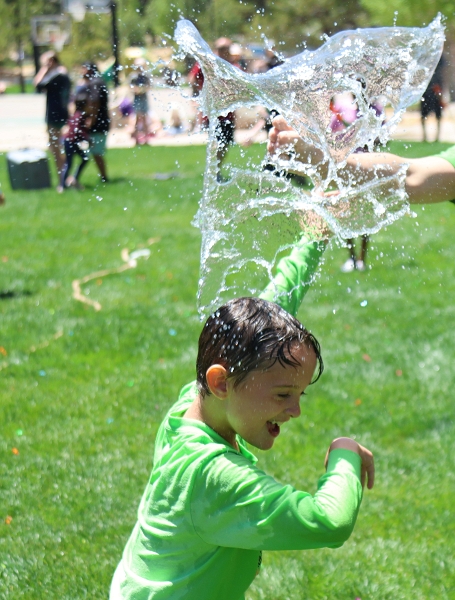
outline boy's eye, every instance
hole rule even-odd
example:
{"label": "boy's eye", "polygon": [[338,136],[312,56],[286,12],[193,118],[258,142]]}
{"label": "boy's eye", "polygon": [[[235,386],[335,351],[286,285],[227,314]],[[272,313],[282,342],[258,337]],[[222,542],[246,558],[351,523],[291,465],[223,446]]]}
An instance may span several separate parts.
{"label": "boy's eye", "polygon": [[288,393],[281,393],[283,394],[278,394],[278,397],[281,398],[285,399],[290,397],[290,394]]}

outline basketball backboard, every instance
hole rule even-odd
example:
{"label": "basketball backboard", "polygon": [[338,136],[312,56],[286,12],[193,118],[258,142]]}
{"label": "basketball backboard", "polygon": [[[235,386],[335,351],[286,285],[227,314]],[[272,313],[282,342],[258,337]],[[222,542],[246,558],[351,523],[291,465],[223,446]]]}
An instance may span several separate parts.
{"label": "basketball backboard", "polygon": [[69,43],[71,32],[71,23],[69,17],[58,15],[48,15],[31,18],[32,37],[33,41],[36,46],[50,46],[55,48],[59,52],[65,44]]}

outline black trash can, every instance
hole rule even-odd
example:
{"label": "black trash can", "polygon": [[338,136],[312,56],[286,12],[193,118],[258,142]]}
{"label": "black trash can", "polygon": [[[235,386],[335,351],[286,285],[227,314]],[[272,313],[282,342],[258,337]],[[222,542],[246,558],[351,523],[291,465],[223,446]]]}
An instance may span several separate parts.
{"label": "black trash can", "polygon": [[13,190],[20,189],[39,189],[51,187],[51,182],[48,158],[44,151],[36,149],[22,149],[9,152],[6,156],[11,186]]}

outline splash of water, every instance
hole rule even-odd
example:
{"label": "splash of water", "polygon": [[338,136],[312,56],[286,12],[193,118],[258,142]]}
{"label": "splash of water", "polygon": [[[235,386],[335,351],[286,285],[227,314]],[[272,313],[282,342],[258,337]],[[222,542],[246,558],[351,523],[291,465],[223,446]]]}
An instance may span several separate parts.
{"label": "splash of water", "polygon": [[[175,39],[182,53],[194,56],[204,72],[204,86],[200,98],[201,110],[211,119],[203,195],[196,221],[202,232],[201,268],[198,297],[200,313],[205,314],[227,299],[246,293],[257,294],[264,286],[280,254],[294,245],[303,231],[309,239],[319,239],[326,225],[341,239],[375,232],[408,212],[404,183],[406,166],[396,175],[359,185],[353,178],[342,179],[339,174],[348,156],[358,148],[366,146],[371,152],[376,138],[384,144],[406,108],[419,101],[440,58],[444,41],[443,27],[439,15],[427,28],[408,28],[394,27],[340,32],[317,50],[302,52],[267,73],[254,75],[243,72],[215,55],[190,22],[182,19],[177,25]],[[323,158],[316,163],[309,157],[303,168],[315,185],[311,192],[300,189],[287,179],[257,168],[230,168],[228,181],[217,182],[217,142],[215,132],[217,118],[241,107],[258,105],[277,110],[309,145],[317,149]],[[351,92],[358,109],[358,118],[342,132],[332,132],[330,102],[336,94]],[[387,123],[371,107],[375,101],[390,107]],[[322,195],[332,184],[340,190],[336,198]],[[285,167],[278,157],[271,157],[278,169]]]}

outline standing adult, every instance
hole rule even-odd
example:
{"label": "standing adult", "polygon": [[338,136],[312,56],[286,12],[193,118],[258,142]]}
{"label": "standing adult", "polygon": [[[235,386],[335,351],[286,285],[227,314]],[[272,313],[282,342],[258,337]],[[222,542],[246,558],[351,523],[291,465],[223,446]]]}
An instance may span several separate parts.
{"label": "standing adult", "polygon": [[427,88],[422,97],[420,111],[421,109],[421,120],[423,132],[423,141],[427,142],[426,127],[426,121],[429,115],[434,112],[437,122],[437,128],[436,141],[439,141],[442,112],[444,105],[442,96],[444,79],[443,81],[445,62],[444,57],[442,56],[431,79]]}
{"label": "standing adult", "polygon": [[90,153],[94,158],[103,182],[107,182],[108,180],[105,161],[104,157],[106,149],[107,136],[110,125],[110,118],[108,108],[108,91],[105,83],[98,70],[97,65],[91,62],[86,62],[82,67],[83,84],[76,93],[77,97],[85,96],[86,104],[86,126],[89,130],[90,146]]}
{"label": "standing adult", "polygon": [[195,118],[191,127],[191,131],[196,132],[201,131],[204,127],[207,128],[208,124],[207,119],[201,112],[197,99],[201,94],[204,82],[204,76],[200,64],[196,61],[193,65],[188,74],[187,79],[192,91],[192,96],[195,113]]}
{"label": "standing adult", "polygon": [[[215,132],[218,145],[217,154],[217,160],[218,166],[217,179],[220,184],[225,180],[221,173],[221,169],[229,147],[234,143],[235,123],[235,113],[232,111],[223,116],[219,116]],[[230,53],[230,48],[233,42],[228,38],[223,37],[216,40],[214,46],[217,55],[224,60],[232,64],[232,57]]]}
{"label": "standing adult", "polygon": [[71,84],[66,68],[62,66],[58,57],[55,52],[50,51],[43,54],[40,60],[41,64],[41,68],[34,78],[34,84],[38,92],[46,91],[46,118],[49,140],[49,146],[55,161],[59,177],[63,169],[65,162],[65,158],[62,150],[61,131],[68,119],[68,107]]}

